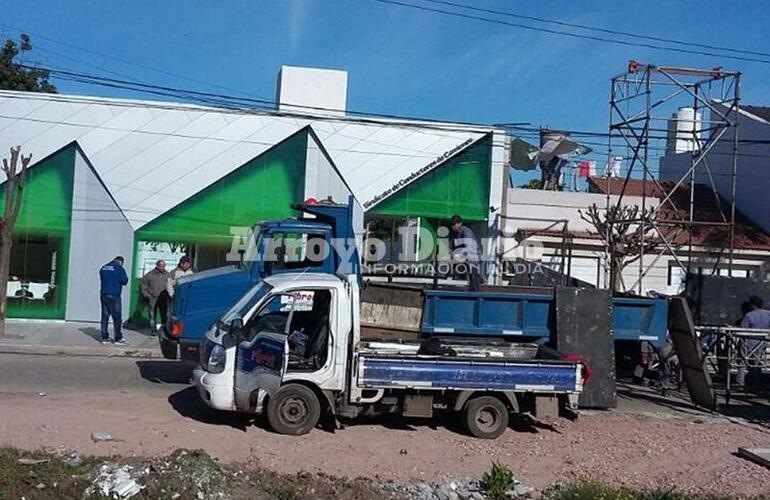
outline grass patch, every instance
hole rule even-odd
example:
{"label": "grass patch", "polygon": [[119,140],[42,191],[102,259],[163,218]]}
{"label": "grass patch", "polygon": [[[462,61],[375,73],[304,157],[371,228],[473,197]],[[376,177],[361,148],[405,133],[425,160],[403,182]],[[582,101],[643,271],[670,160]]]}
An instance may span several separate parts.
{"label": "grass patch", "polygon": [[[38,452],[22,452],[18,450],[6,447],[0,447],[0,500],[17,500],[23,497],[30,500],[61,498],[81,498],[85,489],[90,485],[89,474],[96,462],[91,459],[84,459],[82,464],[77,467],[72,467],[63,462],[63,458],[49,454]],[[18,459],[25,459],[48,460],[45,462],[32,465],[22,465]]]}
{"label": "grass patch", "polygon": [[[638,490],[625,487],[610,486],[602,482],[590,480],[583,480],[573,483],[557,483],[545,489],[542,493],[543,500],[725,500],[736,497],[732,495],[697,495],[681,493],[673,490]],[[770,499],[770,495],[760,495],[749,498],[756,500],[765,500]]]}
{"label": "grass patch", "polygon": [[[257,500],[351,500],[384,498],[373,482],[360,479],[348,479],[309,473],[281,474],[254,466],[240,467],[236,464],[223,465],[202,450],[178,450],[165,457],[142,458],[136,457],[83,458],[83,463],[77,467],[67,465],[64,457],[44,452],[30,452],[0,447],[0,500],[54,500],[65,499],[102,500],[98,492],[85,499],[84,493],[92,483],[102,463],[133,465],[137,482],[145,487],[131,500],[148,500],[176,498],[176,500]],[[44,461],[27,465],[19,462],[20,458]]]}
{"label": "grass patch", "polygon": [[516,484],[516,480],[512,471],[504,465],[499,463],[493,462],[490,470],[484,473],[481,480],[481,486],[488,497],[492,500],[502,500],[508,498],[507,493]]}

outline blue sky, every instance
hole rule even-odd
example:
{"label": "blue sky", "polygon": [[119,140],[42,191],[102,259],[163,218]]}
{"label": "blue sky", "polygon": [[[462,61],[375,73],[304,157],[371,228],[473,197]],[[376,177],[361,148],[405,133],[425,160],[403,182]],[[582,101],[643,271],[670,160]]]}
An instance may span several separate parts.
{"label": "blue sky", "polygon": [[[745,103],[770,105],[770,65],[633,47],[624,47],[423,12],[368,0],[278,0],[215,2],[198,0],[179,2],[96,0],[68,2],[45,0],[30,2],[0,0],[0,30],[6,36],[17,36],[14,27],[29,31],[38,50],[30,59],[45,65],[102,75],[105,69],[137,80],[209,91],[216,90],[201,81],[269,99],[274,97],[277,70],[284,64],[339,68],[349,71],[349,109],[371,112],[489,123],[524,122],[557,128],[606,131],[610,77],[623,71],[629,58],[661,65],[708,67],[718,66],[744,71],[743,96]],[[769,52],[770,11],[764,1],[717,2],[713,0],[610,2],[479,0],[475,5],[569,22],[724,46]],[[38,37],[34,33],[196,80],[190,81],[85,52]],[[56,81],[62,93],[123,96],[124,92]]]}

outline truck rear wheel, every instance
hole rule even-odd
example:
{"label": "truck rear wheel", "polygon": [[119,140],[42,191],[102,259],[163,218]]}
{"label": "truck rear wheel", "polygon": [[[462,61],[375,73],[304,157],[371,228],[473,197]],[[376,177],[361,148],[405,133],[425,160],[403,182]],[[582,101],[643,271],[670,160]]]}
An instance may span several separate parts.
{"label": "truck rear wheel", "polygon": [[466,405],[464,411],[465,423],[470,434],[477,438],[488,439],[494,439],[500,436],[508,426],[509,420],[509,413],[508,409],[498,398],[491,396],[480,396],[469,401]]}
{"label": "truck rear wheel", "polygon": [[176,360],[178,356],[177,351],[178,351],[178,347],[177,343],[169,341],[160,336],[160,348],[163,356],[167,359],[172,360]]}
{"label": "truck rear wheel", "polygon": [[320,403],[315,393],[308,387],[298,384],[290,384],[280,388],[268,401],[266,414],[269,425],[277,434],[300,435],[308,433],[318,424],[321,413]]}

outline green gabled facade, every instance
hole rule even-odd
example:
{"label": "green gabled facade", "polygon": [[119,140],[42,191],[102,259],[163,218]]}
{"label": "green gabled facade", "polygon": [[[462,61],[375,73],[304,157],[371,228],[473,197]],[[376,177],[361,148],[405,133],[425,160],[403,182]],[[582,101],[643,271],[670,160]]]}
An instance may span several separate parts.
{"label": "green gabled facade", "polygon": [[403,217],[418,216],[446,220],[453,214],[459,214],[465,219],[471,221],[482,221],[487,219],[489,211],[490,170],[492,142],[491,137],[487,136],[457,155],[418,179],[369,210],[367,214]]}
{"label": "green gabled facade", "polygon": [[[252,227],[258,220],[279,219],[297,215],[289,206],[303,200],[304,192],[308,134],[307,129],[303,129],[259,155],[198,193],[142,227],[135,232],[134,262],[136,262],[138,246],[143,242],[166,242],[181,245],[198,245],[201,252],[205,252],[207,260],[216,265],[234,264],[223,260],[233,241],[232,227]],[[134,275],[132,290],[132,311],[136,311],[140,276]],[[176,263],[169,262],[170,269]]]}
{"label": "green gabled facade", "polygon": [[[27,174],[20,212],[14,228],[14,234],[9,285],[9,296],[7,306],[7,316],[40,319],[65,319],[69,251],[72,211],[72,201],[76,148],[74,143],[63,148],[30,167]],[[33,297],[19,290],[16,281],[35,283],[37,292],[47,283],[52,285],[43,299],[38,292]],[[4,212],[6,194],[4,183],[0,192],[0,212]]]}

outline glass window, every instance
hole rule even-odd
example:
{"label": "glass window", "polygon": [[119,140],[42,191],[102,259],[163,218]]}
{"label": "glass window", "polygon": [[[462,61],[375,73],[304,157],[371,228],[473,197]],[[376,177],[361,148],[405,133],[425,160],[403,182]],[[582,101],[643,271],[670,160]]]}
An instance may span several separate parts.
{"label": "glass window", "polygon": [[47,318],[63,318],[66,298],[66,288],[63,281],[66,274],[64,258],[66,257],[65,241],[62,237],[38,235],[28,235],[14,238],[12,250],[7,294],[8,302],[8,315],[12,317]]}
{"label": "glass window", "polygon": [[234,317],[244,318],[250,311],[263,297],[267,295],[272,288],[269,284],[263,282],[254,287],[241,298],[223,317],[221,321],[223,324],[228,325]]}
{"label": "glass window", "polygon": [[246,340],[251,341],[260,333],[270,333],[285,334],[289,316],[292,311],[294,300],[292,296],[283,294],[272,297],[248,322],[246,326]]}
{"label": "glass window", "polygon": [[327,251],[332,252],[329,242],[326,242],[323,234],[301,233],[291,233],[273,232],[264,241],[264,250],[263,254],[265,261],[277,269],[300,269],[310,267],[318,267],[322,265],[326,257],[318,249],[308,247],[323,241],[329,246]]}

